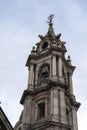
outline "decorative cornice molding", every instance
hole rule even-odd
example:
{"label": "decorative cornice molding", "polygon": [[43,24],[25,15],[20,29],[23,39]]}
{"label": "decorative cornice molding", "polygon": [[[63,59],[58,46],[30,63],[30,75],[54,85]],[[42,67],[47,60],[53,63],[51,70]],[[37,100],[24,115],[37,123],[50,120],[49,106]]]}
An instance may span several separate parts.
{"label": "decorative cornice molding", "polygon": [[[31,95],[32,96],[36,95],[36,94],[48,91],[52,88],[57,87],[58,89],[58,86],[64,89],[67,89],[68,85],[66,83],[62,83],[58,81],[55,81],[49,80],[44,82],[45,83],[46,82],[45,87],[43,84],[43,87],[40,87],[36,88],[32,91],[28,89],[24,90],[23,94],[21,98],[20,102],[22,105],[26,97],[27,96]],[[36,85],[39,86],[39,84]],[[41,85],[41,84],[40,83],[40,85]]]}

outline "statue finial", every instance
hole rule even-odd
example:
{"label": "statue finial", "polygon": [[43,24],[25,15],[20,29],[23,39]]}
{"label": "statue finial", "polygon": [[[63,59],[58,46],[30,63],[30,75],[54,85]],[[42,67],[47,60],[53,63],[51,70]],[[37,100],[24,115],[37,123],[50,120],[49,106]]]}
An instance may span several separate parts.
{"label": "statue finial", "polygon": [[52,25],[52,21],[54,17],[53,13],[52,15],[51,13],[49,17],[48,16],[48,21],[46,21],[50,24],[48,25]]}

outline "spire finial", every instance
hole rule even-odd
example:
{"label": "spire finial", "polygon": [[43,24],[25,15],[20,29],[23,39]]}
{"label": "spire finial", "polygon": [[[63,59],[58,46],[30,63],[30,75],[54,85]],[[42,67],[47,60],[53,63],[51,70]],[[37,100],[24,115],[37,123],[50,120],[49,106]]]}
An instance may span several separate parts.
{"label": "spire finial", "polygon": [[48,16],[48,21],[47,21],[51,27],[53,25],[52,21],[54,17],[53,13],[52,15],[51,13],[49,17]]}

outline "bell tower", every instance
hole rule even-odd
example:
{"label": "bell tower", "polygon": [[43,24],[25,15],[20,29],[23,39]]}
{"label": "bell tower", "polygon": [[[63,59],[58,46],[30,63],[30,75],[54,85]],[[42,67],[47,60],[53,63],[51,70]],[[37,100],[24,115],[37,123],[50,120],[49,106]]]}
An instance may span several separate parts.
{"label": "bell tower", "polygon": [[73,93],[73,86],[72,77],[75,67],[71,63],[70,55],[66,60],[65,55],[67,51],[65,46],[65,42],[64,42],[60,40],[61,34],[56,35],[53,28],[53,24],[52,20],[54,16],[55,15],[50,15],[48,18],[48,22],[49,26],[48,31],[45,36],[39,35],[40,40],[36,45],[36,49],[34,46],[32,49],[31,53],[28,58],[26,63],[26,67],[27,65],[29,71],[29,75],[27,88],[28,89],[24,90],[20,103],[24,106],[24,108],[19,120],[15,126],[15,130],[65,130],[78,130],[77,117],[77,111],[80,105],[80,103],[76,101],[75,95]]}

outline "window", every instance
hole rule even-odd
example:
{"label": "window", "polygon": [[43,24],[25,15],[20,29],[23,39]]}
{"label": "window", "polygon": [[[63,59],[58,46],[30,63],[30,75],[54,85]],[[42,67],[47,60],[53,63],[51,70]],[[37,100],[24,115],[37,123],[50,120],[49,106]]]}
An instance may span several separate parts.
{"label": "window", "polygon": [[44,81],[49,79],[50,74],[48,73],[50,73],[49,66],[50,65],[45,64],[47,65],[42,66],[40,70],[40,81]]}
{"label": "window", "polygon": [[46,49],[48,46],[48,42],[44,42],[42,46],[42,49]]}
{"label": "window", "polygon": [[45,117],[45,102],[41,102],[43,103],[38,104],[38,117],[40,118]]}

